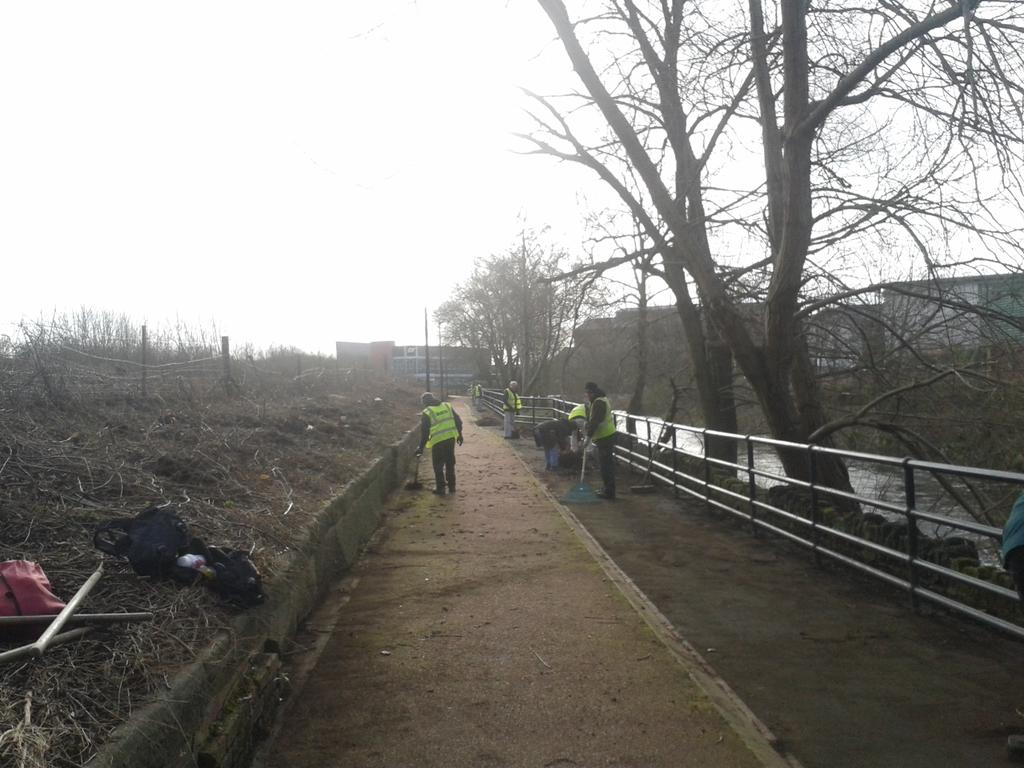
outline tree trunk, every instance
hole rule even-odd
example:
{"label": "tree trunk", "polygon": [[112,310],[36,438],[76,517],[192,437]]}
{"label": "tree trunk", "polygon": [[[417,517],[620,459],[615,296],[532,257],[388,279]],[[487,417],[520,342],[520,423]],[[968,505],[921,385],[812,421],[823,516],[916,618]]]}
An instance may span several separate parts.
{"label": "tree trunk", "polygon": [[[714,340],[709,343],[700,313],[694,305],[681,268],[677,264],[678,257],[670,254],[665,260],[666,279],[676,298],[676,309],[682,323],[705,426],[716,431],[737,432],[737,423],[734,399],[732,395],[732,355],[728,345],[722,343],[716,332]],[[737,446],[733,440],[709,440],[707,448],[709,457],[735,462],[737,457]]]}
{"label": "tree trunk", "polygon": [[[802,433],[806,442],[810,436],[828,421],[822,404],[822,400],[817,378],[808,350],[805,336],[801,332],[795,340],[795,352],[792,373],[793,386],[796,397]],[[837,457],[829,455],[818,455],[816,459],[816,473],[818,481],[838,489],[852,490],[848,469],[843,461]],[[817,443],[827,447],[835,447],[831,436],[826,436]]]}
{"label": "tree trunk", "polygon": [[[713,330],[709,328],[707,350],[707,363],[710,380],[709,384],[714,393],[714,411],[704,418],[709,429],[732,433],[738,433],[738,426],[733,387],[733,360],[730,348]],[[738,445],[734,439],[709,437],[707,450],[709,457],[736,463],[738,455]]]}
{"label": "tree trunk", "polygon": [[[683,264],[700,291],[703,310],[730,348],[757,397],[774,438],[801,443],[810,435],[801,423],[792,382],[797,305],[812,224],[810,188],[810,153],[814,128],[803,123],[809,104],[807,76],[806,4],[792,0],[782,2],[784,125],[790,128],[781,147],[776,134],[765,148],[766,167],[783,175],[769,174],[770,237],[774,262],[765,310],[764,343],[759,343],[750,331],[748,319],[722,279],[712,254],[695,159],[680,111],[677,80],[667,83],[662,78],[666,73],[675,78],[674,55],[659,62],[634,13],[630,21],[657,83],[666,119],[664,125],[674,149],[677,171],[674,196],[664,183],[661,169],[649,154],[640,137],[602,81],[577,37],[562,0],[538,0],[554,25],[577,74],[597,105],[650,197],[651,203],[671,232],[674,245],[671,259],[665,259],[666,278],[675,293],[689,346],[702,407],[708,427],[715,426],[723,411],[719,406],[724,365],[714,376],[705,344],[698,345],[700,321],[689,294],[680,268],[669,263]],[[803,480],[811,475],[805,452],[779,451],[787,475]],[[755,77],[763,120],[774,120],[774,110],[763,109],[777,100],[769,77]],[[753,0],[752,13],[756,25],[760,3]],[[755,28],[751,34],[763,43],[763,29]],[[813,389],[803,393],[813,399]]]}

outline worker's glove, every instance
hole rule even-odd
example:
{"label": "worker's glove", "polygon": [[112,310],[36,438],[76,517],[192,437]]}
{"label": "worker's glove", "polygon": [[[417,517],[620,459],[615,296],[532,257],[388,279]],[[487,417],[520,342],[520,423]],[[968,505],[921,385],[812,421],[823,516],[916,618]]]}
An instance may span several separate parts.
{"label": "worker's glove", "polygon": [[464,440],[462,435],[458,435],[456,439],[457,445],[459,446],[463,445]]}

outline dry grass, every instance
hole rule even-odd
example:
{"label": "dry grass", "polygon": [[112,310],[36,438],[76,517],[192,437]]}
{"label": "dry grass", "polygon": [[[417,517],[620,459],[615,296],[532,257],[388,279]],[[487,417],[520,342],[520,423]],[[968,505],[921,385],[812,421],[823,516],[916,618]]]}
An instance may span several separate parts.
{"label": "dry grass", "polygon": [[[0,559],[26,559],[41,563],[58,595],[67,600],[90,575],[102,555],[92,547],[92,532],[97,522],[136,514],[150,504],[174,503],[194,534],[211,543],[250,551],[268,583],[277,577],[284,553],[294,546],[303,524],[365,466],[416,423],[417,393],[388,382],[345,380],[326,374],[257,380],[258,366],[242,367],[232,389],[214,378],[197,379],[180,388],[171,379],[145,397],[131,390],[96,394],[94,375],[86,388],[76,389],[74,377],[32,372],[42,357],[28,358],[28,368],[10,357],[0,377]],[[84,639],[49,651],[44,657],[0,666],[0,765],[80,767],[105,737],[207,645],[214,633],[229,623],[232,612],[206,590],[140,580],[125,564],[109,562],[106,573],[81,610],[90,612],[152,611],[155,622],[97,629]]]}
{"label": "dry grass", "polygon": [[4,760],[3,764],[19,768],[46,768],[47,763],[45,756],[50,743],[46,729],[32,723],[32,708],[33,696],[32,691],[27,691],[23,700],[6,701],[0,704],[0,721],[16,723],[0,734],[0,757]]}

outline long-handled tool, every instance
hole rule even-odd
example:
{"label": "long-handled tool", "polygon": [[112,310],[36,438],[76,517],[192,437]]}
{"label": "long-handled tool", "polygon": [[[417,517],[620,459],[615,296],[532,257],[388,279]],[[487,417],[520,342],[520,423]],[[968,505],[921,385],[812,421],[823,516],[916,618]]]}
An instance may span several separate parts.
{"label": "long-handled tool", "polygon": [[653,444],[648,443],[649,456],[649,460],[647,464],[646,471],[642,480],[641,484],[630,486],[630,492],[636,494],[650,494],[656,492],[656,485],[649,483],[650,479],[655,453]]}
{"label": "long-handled tool", "polygon": [[[109,624],[125,622],[139,622],[150,621],[154,618],[154,614],[149,612],[134,612],[130,613],[74,614],[67,619],[66,625],[93,624]],[[57,616],[48,614],[46,615],[21,615],[0,617],[0,630],[9,627],[18,627],[41,624],[50,624]]]}
{"label": "long-handled tool", "polygon": [[102,562],[94,572],[59,613],[53,617],[49,625],[34,643],[15,648],[0,654],[0,664],[17,660],[29,656],[38,658],[44,654],[48,648],[80,637],[91,631],[93,627],[79,627],[63,633],[60,632],[101,577],[103,572]]}
{"label": "long-handled tool", "polygon": [[571,488],[560,500],[562,503],[575,504],[594,503],[600,500],[595,491],[588,485],[584,483],[584,477],[586,466],[586,459],[587,449],[590,443],[589,436],[584,443],[582,451],[582,463],[579,483]]}
{"label": "long-handled tool", "polygon": [[404,486],[406,490],[420,490],[423,488],[423,484],[419,479],[419,472],[422,456],[423,455],[418,453],[415,468],[414,479],[408,482]]}
{"label": "long-handled tool", "polygon": [[668,435],[668,424],[664,423],[655,442],[651,442],[650,428],[648,425],[648,444],[649,458],[645,474],[642,483],[639,485],[630,486],[630,492],[638,494],[648,494],[653,493],[658,489],[655,485],[650,483],[650,479],[656,451],[665,442]]}

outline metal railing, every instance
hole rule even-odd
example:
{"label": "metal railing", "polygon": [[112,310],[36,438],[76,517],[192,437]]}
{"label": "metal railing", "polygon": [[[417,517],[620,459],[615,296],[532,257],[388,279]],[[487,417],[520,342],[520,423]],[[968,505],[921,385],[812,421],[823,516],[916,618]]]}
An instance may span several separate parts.
{"label": "metal railing", "polygon": [[[1024,640],[1016,591],[955,568],[952,563],[927,559],[926,543],[967,541],[984,558],[996,563],[1002,530],[966,517],[927,510],[922,503],[920,488],[928,483],[933,506],[948,502],[957,489],[953,484],[968,485],[964,495],[976,492],[968,483],[977,481],[998,487],[1005,510],[1024,488],[1024,474],[961,466],[787,442],[766,437],[727,433],[614,411],[617,430],[616,459],[679,495],[689,496],[747,521],[753,533],[768,531],[811,551],[817,563],[829,558],[907,592],[915,610],[923,599]],[[835,457],[889,480],[889,487],[870,493],[834,488],[817,481],[820,462],[825,457]],[[522,409],[515,419],[518,424],[535,424],[553,418],[564,417],[578,404],[555,395],[522,397]],[[831,524],[821,513],[838,505],[856,509],[862,520],[872,520],[878,529],[887,523],[895,541],[875,541]],[[804,495],[809,502],[807,517],[772,503],[772,486],[783,486]],[[807,463],[808,481],[786,477],[777,456],[783,451],[802,455]],[[707,455],[708,439],[733,442],[738,459],[734,462]],[[499,414],[503,411],[504,390],[484,390],[480,406]],[[996,569],[979,564],[978,571]]]}

